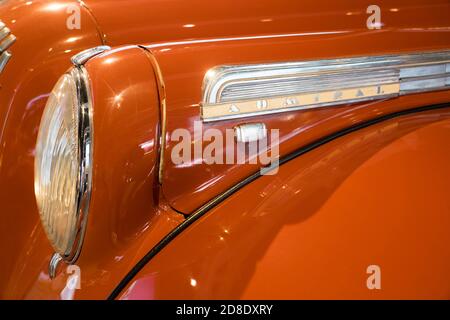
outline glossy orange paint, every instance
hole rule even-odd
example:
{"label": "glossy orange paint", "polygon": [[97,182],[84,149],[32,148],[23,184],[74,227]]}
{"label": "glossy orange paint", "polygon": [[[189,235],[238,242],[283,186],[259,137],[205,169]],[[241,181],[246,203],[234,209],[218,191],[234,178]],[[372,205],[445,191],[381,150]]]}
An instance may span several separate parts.
{"label": "glossy orange paint", "polygon": [[[110,51],[89,61],[86,66],[90,78],[94,113],[94,169],[91,213],[93,226],[95,237],[92,260],[98,259],[98,252],[105,252],[134,239],[148,226],[159,204],[159,185],[157,181],[157,164],[158,158],[160,117],[159,112],[159,100],[156,81],[151,63],[142,48],[133,47],[126,50]],[[104,242],[100,239],[104,235]]]}
{"label": "glossy orange paint", "polygon": [[[86,4],[94,13],[109,45],[117,45],[127,41],[146,45],[158,62],[164,78],[167,96],[167,138],[176,128],[186,128],[193,132],[193,122],[199,119],[199,107],[203,77],[210,68],[224,64],[266,63],[275,62],[309,60],[441,50],[450,49],[449,2],[444,0],[425,1],[417,0],[380,2],[383,27],[379,30],[370,30],[366,27],[367,15],[367,3],[352,1],[326,1],[319,4],[315,1],[261,0],[215,2],[206,4],[200,0],[188,1],[152,1],[138,0],[133,3],[104,0],[87,0]],[[268,128],[280,128],[280,155],[285,154],[323,135],[352,124],[367,120],[372,117],[411,107],[449,101],[449,92],[404,97],[384,102],[325,108],[320,110],[300,111],[273,116],[255,117],[250,121],[263,121]],[[173,164],[169,156],[175,144],[169,142],[164,151],[163,193],[173,208],[186,214],[191,213],[203,204],[258,169],[255,165],[227,165],[205,166],[199,158],[192,159],[192,164],[179,166]],[[216,128],[223,131],[248,120],[244,119],[205,125],[204,128]],[[113,4],[116,10],[109,10]]]}
{"label": "glossy orange paint", "polygon": [[[344,32],[285,36],[281,35],[263,39],[258,38],[234,40],[226,39],[217,39],[209,41],[188,41],[180,43],[154,44],[146,46],[157,59],[164,78],[167,101],[167,128],[162,187],[164,195],[176,210],[189,214],[209,200],[259,169],[258,165],[222,164],[212,166],[206,165],[200,157],[193,158],[191,162],[178,165],[173,163],[171,156],[174,146],[178,145],[178,140],[171,141],[170,136],[177,128],[186,128],[194,135],[194,121],[201,121],[200,114],[201,90],[203,79],[207,71],[214,66],[225,65],[297,61],[318,59],[378,55],[393,53],[411,53],[423,51],[441,50],[450,48],[450,38],[447,34],[450,30],[443,32],[422,30],[408,35],[408,41],[404,41],[405,33],[401,30],[389,30],[381,32]],[[450,91],[419,94],[372,102],[284,113],[208,123],[203,125],[203,131],[212,128],[221,130],[225,138],[225,130],[247,122],[263,122],[268,129],[280,129],[280,155],[282,156],[324,135],[377,116],[418,106],[450,101]],[[211,142],[207,141],[203,143],[202,151]],[[394,50],[392,43],[397,44]]]}
{"label": "glossy orange paint", "polygon": [[[0,4],[0,18],[17,38],[16,42],[8,49],[13,55],[0,76],[0,200],[2,204],[0,210],[0,250],[3,254],[0,260],[0,298],[16,297],[16,287],[22,285],[14,282],[26,266],[37,262],[28,257],[33,254],[41,255],[37,263],[42,263],[49,248],[48,241],[44,242],[44,249],[38,249],[39,245],[31,241],[42,230],[34,196],[34,152],[37,132],[42,112],[48,96],[57,80],[70,66],[70,58],[73,54],[101,43],[95,24],[86,10],[79,10],[84,28],[72,30],[66,29],[67,6],[73,5],[73,1],[64,0],[53,6],[47,1],[7,1]],[[35,263],[33,269],[38,270]]]}
{"label": "glossy orange paint", "polygon": [[[281,166],[277,175],[261,177],[234,194],[195,222],[162,249],[141,271],[118,298],[122,299],[406,299],[450,299],[450,252],[447,247],[450,240],[450,199],[447,194],[450,187],[450,148],[450,108],[442,110],[413,114],[396,118],[353,132],[321,146]],[[368,277],[367,268],[372,265],[381,267],[381,290],[369,290],[366,285]]]}
{"label": "glossy orange paint", "polygon": [[93,182],[86,237],[83,246],[82,254],[76,264],[82,272],[80,290],[71,290],[65,285],[69,274],[64,263],[60,267],[60,271],[55,280],[51,281],[48,276],[48,263],[52,253],[45,235],[39,225],[31,238],[32,250],[20,256],[21,270],[12,274],[11,286],[6,291],[12,297],[34,299],[38,298],[67,299],[106,298],[115,286],[149,249],[183,220],[183,216],[176,213],[165,205],[164,201],[160,202],[156,172],[157,168],[159,132],[159,101],[156,82],[151,62],[147,57],[145,50],[137,47],[129,47],[121,50],[113,50],[92,59],[85,66],[90,78],[90,85],[92,94],[94,139]]}
{"label": "glossy orange paint", "polygon": [[[266,35],[277,35],[297,33],[314,33],[344,31],[349,34],[358,34],[383,33],[394,30],[401,31],[405,37],[390,44],[390,50],[396,50],[399,43],[407,42],[409,35],[426,30],[434,39],[438,33],[444,37],[448,29],[448,19],[449,3],[445,0],[410,0],[378,1],[382,17],[383,29],[379,31],[369,31],[366,27],[367,14],[366,10],[369,3],[362,1],[337,1],[327,0],[319,2],[312,0],[293,1],[289,0],[234,0],[207,2],[203,0],[180,1],[176,0],[153,1],[143,0],[123,1],[113,0],[83,0],[85,4],[93,13],[109,45],[115,46],[127,43],[143,44],[148,43],[160,43],[183,40],[187,41],[218,38],[251,37]],[[353,43],[352,47],[363,47],[366,43]],[[342,49],[338,48],[328,54]]]}
{"label": "glossy orange paint", "polygon": [[[384,29],[380,31],[365,30],[365,6],[349,2],[331,2],[323,8],[314,3],[285,1],[239,1],[231,4],[210,3],[204,8],[197,2],[173,1],[106,1],[87,1],[88,10],[82,9],[82,29],[69,31],[64,27],[67,17],[66,9],[73,1],[46,1],[36,0],[29,5],[22,1],[11,1],[0,7],[0,17],[19,39],[11,48],[13,57],[0,77],[0,122],[2,126],[0,150],[0,250],[5,258],[0,262],[0,298],[57,299],[106,298],[128,271],[171,230],[184,220],[169,204],[188,213],[256,169],[248,166],[237,168],[196,166],[182,170],[167,163],[162,192],[154,182],[156,161],[158,88],[153,69],[143,50],[133,46],[121,48],[93,59],[87,64],[94,92],[94,143],[95,155],[94,190],[85,243],[78,264],[82,269],[81,289],[74,292],[65,288],[68,273],[62,269],[56,279],[50,281],[47,269],[52,250],[40,224],[33,191],[33,153],[39,120],[49,92],[59,76],[70,66],[69,57],[84,49],[105,43],[115,46],[126,44],[145,44],[160,66],[167,86],[169,129],[180,127],[192,128],[192,121],[198,119],[201,82],[206,71],[216,64],[266,62],[445,49],[449,48],[448,1],[408,1],[396,3],[397,12],[383,8]],[[449,91],[404,97],[379,103],[331,108],[261,118],[272,128],[279,127],[284,132],[282,150],[283,154],[329,132],[385,113],[427,104],[449,101]],[[233,121],[216,125],[222,130],[233,125]],[[184,15],[173,15],[174,10]]]}

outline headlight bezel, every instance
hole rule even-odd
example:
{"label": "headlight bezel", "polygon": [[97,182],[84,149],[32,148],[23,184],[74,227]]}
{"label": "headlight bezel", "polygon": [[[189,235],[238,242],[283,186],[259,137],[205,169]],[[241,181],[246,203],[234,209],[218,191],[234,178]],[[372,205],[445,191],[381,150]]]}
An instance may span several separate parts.
{"label": "headlight bezel", "polygon": [[[57,231],[48,231],[48,225],[43,221],[44,229],[55,251],[59,258],[54,260],[63,260],[69,264],[73,264],[79,257],[85,234],[92,188],[93,139],[93,129],[92,102],[89,82],[89,77],[86,69],[82,65],[78,65],[71,68],[64,76],[69,76],[74,83],[73,94],[75,102],[73,103],[77,117],[72,117],[76,124],[75,131],[77,135],[76,139],[78,148],[73,160],[75,164],[77,171],[75,186],[74,210],[67,214],[73,215],[67,219],[73,218],[75,222],[73,227],[67,230],[65,234],[67,245],[58,249],[54,243],[56,237],[60,237],[62,233]],[[42,196],[38,196],[39,189],[36,185],[40,185],[39,176],[37,176],[35,171],[35,192],[41,219],[55,215],[54,208],[45,207],[42,202]],[[42,156],[36,158],[35,168],[41,167]],[[43,124],[41,119],[40,130],[41,132]],[[38,135],[38,145],[39,143],[40,135]],[[42,154],[47,151],[41,150]],[[55,183],[52,179],[51,183]]]}
{"label": "headlight bezel", "polygon": [[79,150],[79,171],[77,199],[76,198],[77,208],[77,224],[75,237],[69,254],[61,257],[69,263],[73,263],[78,259],[84,239],[86,228],[92,189],[93,155],[93,116],[91,92],[89,82],[89,77],[86,69],[81,65],[71,68],[71,74],[74,78],[76,84],[78,108],[78,128]]}

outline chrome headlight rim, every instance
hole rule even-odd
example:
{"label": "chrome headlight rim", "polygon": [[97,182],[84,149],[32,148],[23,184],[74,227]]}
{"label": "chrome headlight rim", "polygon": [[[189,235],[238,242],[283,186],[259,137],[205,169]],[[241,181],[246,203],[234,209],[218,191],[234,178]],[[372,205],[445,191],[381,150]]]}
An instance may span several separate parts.
{"label": "chrome headlight rim", "polygon": [[76,204],[76,217],[77,223],[75,233],[72,235],[73,239],[70,251],[60,256],[68,263],[74,263],[78,258],[80,254],[85,235],[89,210],[92,188],[93,154],[93,120],[92,103],[88,72],[83,66],[75,66],[69,72],[75,81],[78,110],[78,129],[79,151],[79,163],[78,182]]}
{"label": "chrome headlight rim", "polygon": [[[61,77],[69,77],[73,83],[72,92],[73,99],[71,104],[75,116],[72,117],[73,125],[73,141],[77,146],[76,152],[72,158],[74,165],[73,173],[74,180],[72,185],[74,189],[74,195],[69,197],[74,200],[73,209],[68,214],[72,216],[73,226],[69,229],[59,232],[59,235],[65,235],[66,239],[64,247],[57,244],[58,233],[49,228],[47,220],[42,220],[47,216],[49,220],[59,212],[52,208],[46,208],[45,201],[50,195],[42,196],[40,189],[41,184],[48,180],[43,180],[41,173],[37,177],[35,171],[35,189],[41,221],[43,222],[45,232],[55,252],[52,261],[59,261],[63,260],[69,264],[73,264],[79,257],[83,243],[86,230],[92,187],[93,137],[92,103],[88,72],[83,66],[74,66]],[[44,150],[50,146],[45,146],[45,135],[41,137],[41,130],[48,130],[48,124],[44,124],[41,119],[38,138],[38,145],[44,142],[44,146],[39,146],[40,153],[46,153],[51,155],[51,149]],[[52,167],[53,160],[42,161],[42,154],[35,161],[35,167],[42,171],[42,164],[47,163]],[[64,180],[52,179],[51,184],[59,183]],[[60,192],[56,194],[58,197],[64,194]]]}

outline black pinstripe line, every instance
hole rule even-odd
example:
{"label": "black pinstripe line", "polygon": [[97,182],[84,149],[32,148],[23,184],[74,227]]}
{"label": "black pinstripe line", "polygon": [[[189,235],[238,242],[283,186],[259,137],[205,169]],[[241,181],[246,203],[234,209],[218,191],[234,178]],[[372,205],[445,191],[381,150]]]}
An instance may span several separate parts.
{"label": "black pinstripe line", "polygon": [[[110,300],[116,298],[140,270],[159,252],[171,241],[184,230],[218,204],[233,194],[237,191],[258,178],[264,173],[264,170],[259,170],[243,180],[229,189],[214,198],[196,210],[149,251],[130,271],[111,293],[108,298]],[[353,132],[390,119],[406,115],[433,110],[441,109],[450,107],[450,103],[439,104],[405,110],[396,112],[378,117],[350,127],[338,131],[334,133],[319,139],[281,158],[278,165],[281,165],[297,157],[302,155],[338,138]]]}

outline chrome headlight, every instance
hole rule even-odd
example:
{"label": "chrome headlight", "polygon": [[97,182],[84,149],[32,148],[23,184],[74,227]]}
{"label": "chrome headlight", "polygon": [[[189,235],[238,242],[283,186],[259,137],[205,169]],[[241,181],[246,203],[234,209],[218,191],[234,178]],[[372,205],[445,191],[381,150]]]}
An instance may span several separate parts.
{"label": "chrome headlight", "polygon": [[70,263],[74,262],[78,257],[84,235],[90,198],[92,174],[92,148],[93,142],[91,101],[90,96],[88,76],[86,70],[82,67],[75,67],[61,77],[55,86],[47,102],[40,124],[37,140],[35,159],[35,179],[34,184],[37,203],[41,220],[47,235],[56,252],[65,260]]}

